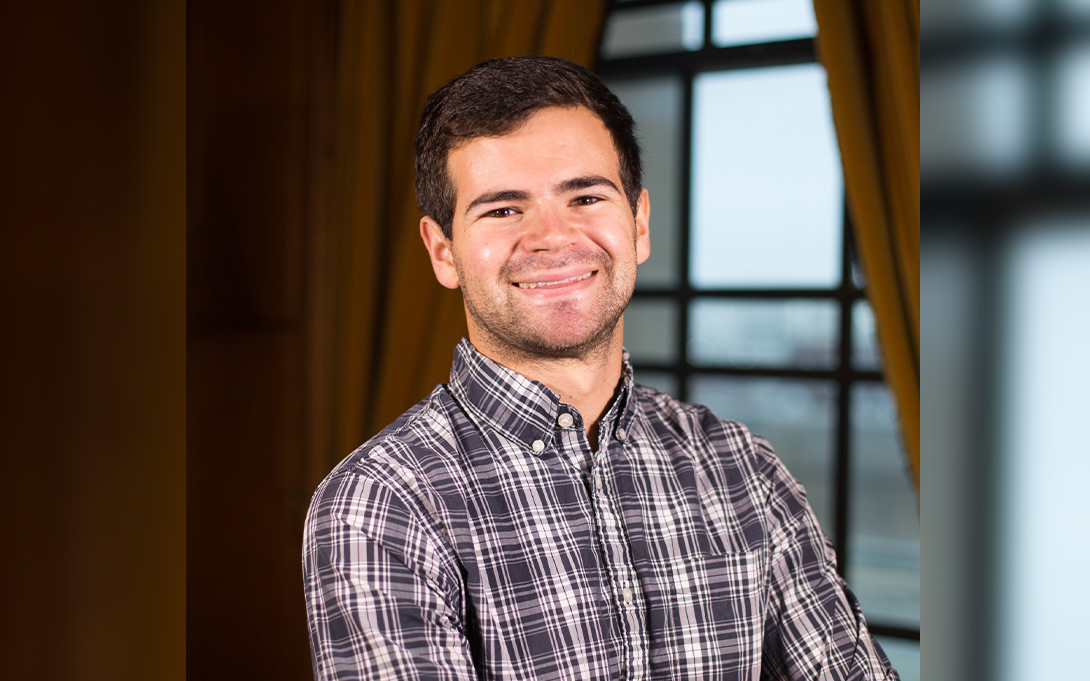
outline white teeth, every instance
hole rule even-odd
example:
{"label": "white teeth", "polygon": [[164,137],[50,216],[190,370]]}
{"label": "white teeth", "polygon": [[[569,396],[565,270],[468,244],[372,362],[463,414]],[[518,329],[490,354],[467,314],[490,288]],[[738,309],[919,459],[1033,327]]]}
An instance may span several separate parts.
{"label": "white teeth", "polygon": [[533,289],[539,287],[544,287],[555,286],[585,279],[590,277],[594,272],[588,272],[588,273],[571,277],[561,280],[549,282],[544,282],[526,283],[518,282],[517,284],[520,288],[527,289]]}

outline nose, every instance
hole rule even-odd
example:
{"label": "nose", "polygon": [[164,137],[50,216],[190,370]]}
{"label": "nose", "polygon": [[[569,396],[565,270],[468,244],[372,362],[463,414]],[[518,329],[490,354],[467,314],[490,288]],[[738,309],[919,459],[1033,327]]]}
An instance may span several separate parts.
{"label": "nose", "polygon": [[523,237],[523,247],[530,251],[557,251],[562,250],[575,243],[578,236],[578,231],[568,220],[561,210],[551,206],[541,206],[535,213],[532,220],[524,221],[526,231]]}

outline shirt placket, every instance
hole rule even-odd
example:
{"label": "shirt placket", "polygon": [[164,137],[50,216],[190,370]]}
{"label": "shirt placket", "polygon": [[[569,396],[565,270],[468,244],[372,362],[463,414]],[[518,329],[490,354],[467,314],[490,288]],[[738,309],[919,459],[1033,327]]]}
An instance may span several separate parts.
{"label": "shirt placket", "polygon": [[622,427],[614,433],[608,433],[604,427],[601,433],[601,446],[593,461],[590,472],[592,505],[610,583],[610,597],[618,614],[624,643],[625,679],[646,679],[648,644],[646,638],[646,604],[637,578],[626,531],[622,519],[622,511],[616,492],[610,461],[612,456],[623,455],[624,442],[627,435]]}

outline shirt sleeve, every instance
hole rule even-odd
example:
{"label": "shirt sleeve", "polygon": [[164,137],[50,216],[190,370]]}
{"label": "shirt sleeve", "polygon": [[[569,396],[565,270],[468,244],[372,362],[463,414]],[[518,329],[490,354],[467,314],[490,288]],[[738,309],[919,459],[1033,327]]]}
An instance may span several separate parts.
{"label": "shirt sleeve", "polygon": [[305,529],[303,568],[314,677],[320,681],[370,679],[476,679],[470,648],[461,625],[459,593],[452,576],[447,554],[426,531],[419,515],[394,488],[367,478],[346,478],[320,489],[312,502]]}
{"label": "shirt sleeve", "polygon": [[836,570],[835,554],[830,543],[821,531],[800,485],[793,479],[765,441],[757,438],[759,465],[771,484],[766,508],[772,518],[768,600],[765,620],[761,678],[781,680],[893,680],[898,679],[880,646],[870,633],[858,602]]}

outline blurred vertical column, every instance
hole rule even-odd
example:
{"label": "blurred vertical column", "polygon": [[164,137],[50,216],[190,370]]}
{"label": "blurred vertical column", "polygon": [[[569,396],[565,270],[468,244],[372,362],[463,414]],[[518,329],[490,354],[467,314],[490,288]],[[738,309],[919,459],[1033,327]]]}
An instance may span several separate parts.
{"label": "blurred vertical column", "polygon": [[41,3],[18,0],[0,3],[0,205],[0,320],[0,431],[3,435],[0,513],[3,565],[0,575],[0,679],[47,680],[185,679],[185,340],[185,3],[98,2],[94,3]]}
{"label": "blurred vertical column", "polygon": [[1090,370],[1085,348],[1088,329],[1086,295],[1090,280],[1090,3],[1080,0],[977,2],[933,3],[923,11],[921,119],[922,249],[924,332],[922,521],[924,538],[923,677],[933,679],[1073,679],[1085,674],[1080,658],[1081,618],[1090,602],[1080,584],[1089,516],[1082,488],[1090,473],[1083,434]]}
{"label": "blurred vertical column", "polygon": [[1090,385],[1090,356],[1087,349],[1090,325],[1087,295],[1090,288],[1090,215],[1089,211],[1021,229],[1008,240],[1003,257],[1005,288],[1001,360],[1002,400],[999,406],[1000,477],[998,519],[1003,529],[998,547],[1001,570],[997,581],[1001,620],[998,637],[1003,680],[1075,678],[1086,671],[1079,654],[1085,638],[1085,613],[1090,610],[1090,593],[1081,583],[1090,555],[1090,509],[1086,502],[1090,463],[1086,426]]}

